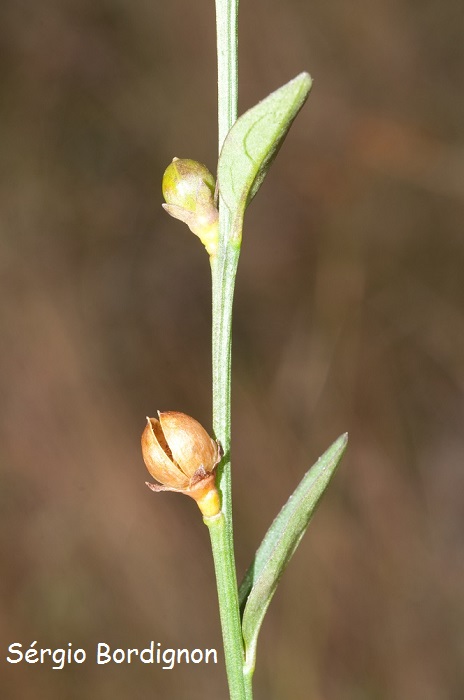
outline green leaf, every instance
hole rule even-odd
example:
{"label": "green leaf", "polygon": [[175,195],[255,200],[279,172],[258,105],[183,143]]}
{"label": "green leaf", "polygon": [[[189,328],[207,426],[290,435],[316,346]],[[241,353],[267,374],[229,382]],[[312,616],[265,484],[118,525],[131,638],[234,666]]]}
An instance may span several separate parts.
{"label": "green leaf", "polygon": [[306,474],[269,528],[239,589],[240,606],[243,608],[242,627],[246,651],[246,668],[254,669],[258,634],[266,612],[281,576],[302,538],[317,505],[339,463],[347,445],[348,437],[346,433],[337,439]]}
{"label": "green leaf", "polygon": [[271,94],[240,117],[227,135],[218,161],[218,184],[222,201],[230,210],[234,224],[232,234],[235,239],[240,239],[243,218],[246,207],[258,190],[291,125],[307,98],[312,84],[309,74],[304,72]]}

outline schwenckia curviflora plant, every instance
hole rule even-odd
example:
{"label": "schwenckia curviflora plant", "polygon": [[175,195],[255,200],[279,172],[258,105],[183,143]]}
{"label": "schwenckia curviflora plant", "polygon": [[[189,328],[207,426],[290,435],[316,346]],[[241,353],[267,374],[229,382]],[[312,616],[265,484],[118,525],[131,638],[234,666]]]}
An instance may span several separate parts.
{"label": "schwenckia curviflora plant", "polygon": [[304,476],[269,528],[239,587],[237,581],[233,542],[230,450],[231,446],[231,332],[234,285],[242,241],[244,215],[249,204],[258,191],[294,120],[306,101],[312,85],[311,77],[304,71],[237,118],[237,22],[238,0],[216,0],[216,20],[217,28],[219,157],[217,167],[217,181],[206,166],[194,160],[174,158],[164,173],[162,188],[165,201],[164,208],[170,215],[184,222],[201,241],[208,252],[211,270],[213,311],[212,330],[213,440],[196,420],[180,412],[159,412],[159,418],[148,418],[142,437],[142,450],[145,464],[157,483],[148,484],[153,491],[174,491],[190,496],[197,502],[210,533],[216,578],[230,700],[252,700],[252,680],[255,667],[258,636],[264,617],[281,576],[303,536],[316,507],[335,471],[346,448],[347,434],[340,436]]}

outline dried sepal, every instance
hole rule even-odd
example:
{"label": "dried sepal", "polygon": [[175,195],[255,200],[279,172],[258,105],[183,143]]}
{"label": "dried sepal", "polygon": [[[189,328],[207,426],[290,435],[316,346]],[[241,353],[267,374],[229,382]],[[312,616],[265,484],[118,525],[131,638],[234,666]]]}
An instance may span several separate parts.
{"label": "dried sepal", "polygon": [[205,472],[211,472],[218,462],[218,445],[208,434],[198,421],[183,413],[167,411],[159,414],[159,419],[164,436],[169,447],[174,461],[187,476],[191,478],[199,468],[203,468]]}
{"label": "dried sepal", "polygon": [[160,422],[156,419],[147,417],[147,425],[142,434],[142,453],[147,468],[153,478],[162,484],[179,489],[187,488],[189,484],[189,479],[177,466],[173,461],[161,428]]}

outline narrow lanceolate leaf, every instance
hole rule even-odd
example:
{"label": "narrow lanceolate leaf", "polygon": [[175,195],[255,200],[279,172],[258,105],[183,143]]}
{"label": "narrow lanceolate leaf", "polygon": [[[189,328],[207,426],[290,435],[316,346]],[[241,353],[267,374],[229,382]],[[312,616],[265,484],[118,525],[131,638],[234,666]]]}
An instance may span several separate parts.
{"label": "narrow lanceolate leaf", "polygon": [[241,232],[242,222],[246,207],[258,190],[292,123],[306,100],[312,85],[311,79],[308,73],[302,73],[271,94],[240,117],[230,131],[224,143],[218,162],[218,184],[222,201],[230,210],[234,224],[232,234],[238,244]]}
{"label": "narrow lanceolate leaf", "polygon": [[263,619],[281,576],[305,532],[314,511],[344,453],[348,438],[347,434],[342,434],[306,474],[278,515],[268,530],[240,587],[239,593],[240,605],[243,610],[242,627],[246,650],[246,665],[249,670],[254,668],[258,633]]}

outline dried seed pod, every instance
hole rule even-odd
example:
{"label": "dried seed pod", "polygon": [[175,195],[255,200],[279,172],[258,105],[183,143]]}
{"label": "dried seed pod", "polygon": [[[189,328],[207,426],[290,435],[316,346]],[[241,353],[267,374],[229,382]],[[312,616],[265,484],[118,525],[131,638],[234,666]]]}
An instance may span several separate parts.
{"label": "dried seed pod", "polygon": [[210,255],[214,255],[217,249],[218,233],[218,211],[214,201],[215,185],[215,179],[206,166],[194,160],[174,158],[164,173],[162,184],[163,195],[166,202],[163,207],[170,215],[182,221],[188,225],[191,231],[199,237]]}
{"label": "dried seed pod", "polygon": [[176,491],[190,496],[196,500],[203,515],[210,517],[220,512],[220,498],[216,488],[214,471],[222,456],[220,445],[212,439],[198,421],[182,412],[158,412],[159,419],[147,417],[147,424],[142,435],[142,450],[143,458],[149,472],[160,484],[146,483],[153,491]]}

